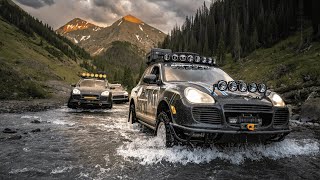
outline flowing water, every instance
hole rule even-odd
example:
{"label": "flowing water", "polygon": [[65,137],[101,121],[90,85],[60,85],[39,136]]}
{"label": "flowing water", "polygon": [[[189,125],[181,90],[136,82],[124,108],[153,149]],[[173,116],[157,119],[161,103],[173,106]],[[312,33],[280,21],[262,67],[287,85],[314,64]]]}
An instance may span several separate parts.
{"label": "flowing water", "polygon": [[[0,114],[0,130],[6,128],[15,129],[17,134],[5,134],[0,132],[0,179],[293,179],[318,179],[320,175],[320,127],[294,124],[292,133],[282,142],[266,145],[236,145],[224,147],[217,147],[213,146],[205,148],[198,147],[194,149],[179,146],[171,148],[164,148],[162,143],[158,138],[154,137],[151,131],[142,131],[136,124],[132,125],[127,123],[128,111],[128,105],[117,105],[112,110],[102,111],[75,111],[64,108],[42,112],[17,114]],[[30,122],[35,120],[42,122],[37,124]],[[15,139],[10,137],[20,135],[22,136]]]}

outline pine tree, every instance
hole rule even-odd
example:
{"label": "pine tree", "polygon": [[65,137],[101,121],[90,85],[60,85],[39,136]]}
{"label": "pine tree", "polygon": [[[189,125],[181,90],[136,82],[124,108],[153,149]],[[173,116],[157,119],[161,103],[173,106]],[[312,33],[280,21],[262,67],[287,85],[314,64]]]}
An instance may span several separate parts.
{"label": "pine tree", "polygon": [[221,31],[218,45],[217,54],[218,62],[221,66],[222,65],[225,63],[225,44],[223,36],[223,34]]}
{"label": "pine tree", "polygon": [[234,39],[235,37],[234,44],[235,42],[233,49],[233,53],[234,59],[235,61],[239,61],[241,57],[241,51],[240,36],[239,24],[237,22],[236,24],[235,31],[235,35]]}

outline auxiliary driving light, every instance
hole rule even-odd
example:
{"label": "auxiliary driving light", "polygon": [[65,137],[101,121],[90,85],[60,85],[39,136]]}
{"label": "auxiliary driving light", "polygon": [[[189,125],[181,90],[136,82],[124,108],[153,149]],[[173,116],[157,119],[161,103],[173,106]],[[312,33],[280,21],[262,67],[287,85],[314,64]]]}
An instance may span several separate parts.
{"label": "auxiliary driving light", "polygon": [[169,61],[171,57],[170,54],[165,54],[164,59],[165,61]]}
{"label": "auxiliary driving light", "polygon": [[202,63],[207,63],[207,58],[206,57],[202,57]]}
{"label": "auxiliary driving light", "polygon": [[227,90],[228,86],[226,81],[222,80],[220,80],[217,85],[218,90],[223,91]]}
{"label": "auxiliary driving light", "polygon": [[242,92],[246,92],[247,90],[247,86],[245,82],[240,82],[239,85],[239,90]]}
{"label": "auxiliary driving light", "polygon": [[177,54],[173,54],[172,57],[172,59],[173,61],[177,61],[179,58]]}
{"label": "auxiliary driving light", "polygon": [[186,55],[180,55],[180,57],[179,57],[181,62],[187,61],[186,60]]}
{"label": "auxiliary driving light", "polygon": [[266,85],[262,83],[258,85],[258,91],[261,93],[265,93],[267,89]]}
{"label": "auxiliary driving light", "polygon": [[190,54],[187,58],[188,62],[192,63],[194,61],[194,57],[191,55]]}
{"label": "auxiliary driving light", "polygon": [[213,60],[210,56],[208,59],[208,64],[210,64],[211,65],[213,61]]}
{"label": "auxiliary driving light", "polygon": [[195,62],[198,63],[200,63],[201,60],[200,56],[196,56],[195,58]]}
{"label": "auxiliary driving light", "polygon": [[257,84],[255,83],[251,83],[250,85],[249,83],[248,90],[249,92],[253,93],[257,91]]}
{"label": "auxiliary driving light", "polygon": [[237,89],[237,83],[234,81],[230,81],[228,84],[228,89],[233,92],[234,91],[238,90]]}

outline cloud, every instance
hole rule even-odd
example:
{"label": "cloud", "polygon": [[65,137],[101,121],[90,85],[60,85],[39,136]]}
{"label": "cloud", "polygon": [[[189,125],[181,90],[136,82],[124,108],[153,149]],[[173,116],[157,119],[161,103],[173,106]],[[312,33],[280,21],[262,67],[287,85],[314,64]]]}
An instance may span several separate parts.
{"label": "cloud", "polygon": [[35,8],[37,9],[47,5],[51,5],[54,4],[54,0],[18,0],[16,1],[24,5]]}
{"label": "cloud", "polygon": [[101,26],[108,26],[125,15],[131,14],[139,18],[150,25],[155,27],[167,33],[177,24],[180,25],[184,22],[186,16],[194,15],[197,9],[200,8],[204,1],[209,5],[212,0],[15,0],[21,7],[32,15],[42,20],[52,26],[56,29],[63,25],[67,22],[76,17],[78,17]]}

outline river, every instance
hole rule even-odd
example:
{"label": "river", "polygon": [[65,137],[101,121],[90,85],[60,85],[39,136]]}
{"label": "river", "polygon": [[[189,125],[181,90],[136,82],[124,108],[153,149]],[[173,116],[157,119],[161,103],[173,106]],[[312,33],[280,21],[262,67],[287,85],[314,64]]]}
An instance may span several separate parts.
{"label": "river", "polygon": [[[115,105],[112,110],[100,111],[80,111],[70,110],[66,107],[40,112],[30,112],[19,114],[0,114],[0,179],[143,179],[255,179],[318,179],[320,175],[320,127],[316,126],[292,123],[293,132],[282,142],[265,145],[237,145],[222,147],[210,147],[204,148],[198,147],[194,149],[183,147],[164,148],[151,131],[141,129],[137,124],[131,125],[127,123],[128,111],[128,105]],[[18,131],[14,134],[8,134],[2,133],[5,127]],[[30,123],[35,120],[39,123]]]}

